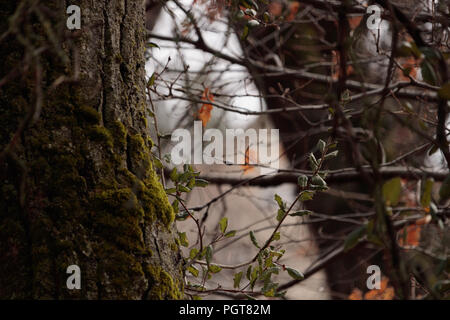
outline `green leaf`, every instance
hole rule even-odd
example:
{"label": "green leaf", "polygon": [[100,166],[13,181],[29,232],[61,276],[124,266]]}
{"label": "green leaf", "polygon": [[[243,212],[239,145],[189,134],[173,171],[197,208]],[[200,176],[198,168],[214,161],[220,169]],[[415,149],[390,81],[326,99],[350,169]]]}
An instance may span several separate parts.
{"label": "green leaf", "polygon": [[352,231],[346,239],[344,243],[344,251],[347,251],[351,249],[357,245],[359,241],[367,232],[367,226],[363,225]]}
{"label": "green leaf", "polygon": [[179,174],[178,181],[181,182],[187,182],[193,175],[190,171],[187,171],[183,172],[180,176]]}
{"label": "green leaf", "polygon": [[171,163],[172,161],[172,156],[168,153],[166,153],[163,157],[165,162],[167,163]]}
{"label": "green leaf", "polygon": [[435,203],[431,202],[430,205],[430,213],[433,220],[436,220],[437,218],[438,209]]}
{"label": "green leaf", "polygon": [[147,44],[147,48],[156,48],[160,49],[159,45],[153,42],[148,42]]}
{"label": "green leaf", "polygon": [[259,269],[259,267],[255,267],[252,272],[251,274],[250,281],[251,288],[253,289],[255,284],[258,277]]}
{"label": "green leaf", "polygon": [[435,85],[436,83],[437,78],[436,74],[432,65],[428,60],[424,60],[421,64],[421,71],[423,78],[425,82],[431,85]]}
{"label": "green leaf", "polygon": [[312,191],[302,191],[300,196],[300,200],[303,202],[304,201],[312,200],[314,195],[314,192]]}
{"label": "green leaf", "polygon": [[192,178],[191,178],[186,186],[191,190],[194,188],[195,184],[195,177],[194,177]]}
{"label": "green leaf", "polygon": [[290,214],[290,216],[303,216],[312,214],[313,212],[309,210],[300,210]]}
{"label": "green leaf", "polygon": [[283,255],[284,254],[283,250],[279,251],[270,251],[270,256],[278,258],[276,260],[278,261]]}
{"label": "green leaf", "polygon": [[243,0],[248,3],[257,10],[259,10],[259,8],[257,4],[254,0]]}
{"label": "green leaf", "polygon": [[280,233],[281,232],[277,232],[273,235],[272,240],[272,241],[276,241],[280,240],[280,236],[281,238]]}
{"label": "green leaf", "polygon": [[268,255],[270,256],[266,258],[265,263],[264,262],[265,268],[266,268],[274,266],[273,261],[273,255]]}
{"label": "green leaf", "polygon": [[235,274],[233,279],[234,281],[234,288],[238,288],[240,287],[240,283],[243,275],[243,272],[240,272]]}
{"label": "green leaf", "polygon": [[443,182],[441,186],[439,191],[440,201],[445,201],[450,198],[450,175],[448,175]]}
{"label": "green leaf", "polygon": [[252,270],[252,266],[250,265],[247,270],[246,275],[246,277],[250,282],[251,278]]}
{"label": "green leaf", "polygon": [[276,217],[277,221],[281,221],[284,217],[286,214],[286,212],[282,209],[278,209],[277,215]]}
{"label": "green leaf", "polygon": [[447,82],[439,89],[438,94],[441,99],[443,99],[450,100],[450,82]]}
{"label": "green leaf", "polygon": [[178,232],[179,236],[180,244],[185,247],[188,247],[189,244],[188,241],[186,234],[186,232],[181,232],[183,233]]}
{"label": "green leaf", "polygon": [[257,257],[258,265],[259,270],[262,271],[263,267],[262,269],[263,261],[263,257],[262,259],[263,252],[259,252]]}
{"label": "green leaf", "polygon": [[179,202],[176,198],[172,203],[172,207],[174,211],[174,213],[178,213],[179,211]]}
{"label": "green leaf", "polygon": [[252,242],[255,246],[256,247],[259,249],[260,247],[257,241],[253,231],[250,231],[249,236],[250,234],[250,238]]}
{"label": "green leaf", "polygon": [[284,209],[285,207],[285,206],[281,197],[277,194],[275,194],[274,198],[278,205],[280,209]]}
{"label": "green leaf", "polygon": [[207,247],[206,250],[205,258],[207,263],[210,264],[212,258],[213,252],[212,246],[211,245]]}
{"label": "green leaf", "polygon": [[332,152],[331,152],[326,155],[325,154],[324,160],[329,160],[337,157],[339,152],[340,151],[336,150]]}
{"label": "green leaf", "polygon": [[247,24],[249,28],[254,28],[260,25],[260,23],[256,20],[249,20]]}
{"label": "green leaf", "polygon": [[189,283],[190,286],[200,291],[204,291],[206,288],[204,286],[196,284]]}
{"label": "green leaf", "polygon": [[182,192],[186,192],[187,193],[191,191],[192,190],[187,187],[182,185],[178,185],[178,187],[177,185],[178,191]]}
{"label": "green leaf", "polygon": [[195,266],[191,265],[187,268],[187,272],[188,270],[194,277],[198,277],[199,273],[199,271]]}
{"label": "green leaf", "polygon": [[155,166],[160,169],[163,169],[163,165],[160,159],[157,157],[153,155],[153,158]]}
{"label": "green leaf", "polygon": [[288,273],[293,279],[298,280],[302,280],[304,279],[304,275],[300,272],[292,268],[286,267],[286,269]]}
{"label": "green leaf", "polygon": [[439,147],[437,145],[433,145],[430,149],[428,153],[429,157],[430,156],[439,150]]}
{"label": "green leaf", "polygon": [[326,182],[318,175],[316,175],[311,178],[311,182],[315,185],[321,186],[323,187],[327,186]]}
{"label": "green leaf", "polygon": [[243,40],[246,40],[249,34],[249,27],[246,25],[243,30],[243,32],[241,36],[242,41]]}
{"label": "green leaf", "polygon": [[280,267],[274,266],[276,267],[270,267],[266,269],[261,276],[262,280],[263,279],[270,276],[272,274],[279,274]]}
{"label": "green leaf", "polygon": [[314,171],[318,169],[318,163],[316,158],[313,153],[310,153],[309,157],[309,161],[311,169]]}
{"label": "green leaf", "polygon": [[223,236],[227,238],[234,237],[236,234],[236,230],[233,230],[228,232]]}
{"label": "green leaf", "polygon": [[335,143],[330,144],[328,149],[335,149],[337,146],[338,145],[337,142],[333,142]]}
{"label": "green leaf", "polygon": [[192,248],[189,255],[190,259],[193,259],[198,255],[199,251],[197,248],[193,248],[193,250]]}
{"label": "green leaf", "polygon": [[375,234],[369,234],[367,237],[367,241],[368,241],[380,247],[383,247],[384,245],[383,241]]}
{"label": "green leaf", "polygon": [[298,185],[302,188],[306,187],[308,182],[308,177],[306,175],[302,174],[298,177]]}
{"label": "green leaf", "polygon": [[222,268],[214,264],[210,264],[208,270],[212,273],[217,273],[221,271],[222,269]]}
{"label": "green leaf", "polygon": [[280,298],[285,298],[285,296],[287,292],[287,290],[283,291],[278,291],[275,293],[275,297]]}
{"label": "green leaf", "polygon": [[420,202],[422,207],[424,208],[428,208],[430,205],[431,200],[432,196],[432,188],[434,183],[434,179],[430,178],[423,183],[422,190],[422,192]]}
{"label": "green leaf", "polygon": [[154,85],[156,78],[156,73],[154,72],[149,79],[147,83],[147,87],[150,87]]}
{"label": "green leaf", "polygon": [[170,189],[165,189],[166,193],[168,194],[172,194],[176,192],[176,188],[168,188]]}
{"label": "green leaf", "polygon": [[320,152],[323,153],[326,147],[326,142],[321,139],[320,138],[317,144],[317,147]]}
{"label": "green leaf", "polygon": [[249,16],[256,16],[257,12],[253,9],[246,9],[245,11],[245,15],[246,14]]}
{"label": "green leaf", "polygon": [[203,179],[195,179],[195,186],[200,187],[205,187],[209,184],[208,181],[207,181]]}
{"label": "green leaf", "polygon": [[219,221],[219,225],[221,233],[225,234],[228,224],[228,218],[225,217],[223,218]]}
{"label": "green leaf", "polygon": [[391,206],[395,206],[398,204],[402,189],[401,182],[401,178],[397,177],[390,180],[385,183],[382,188],[382,191],[384,199],[387,205]]}
{"label": "green leaf", "polygon": [[429,47],[419,47],[420,50],[427,59],[430,60],[434,61],[438,59],[440,54],[433,48]]}

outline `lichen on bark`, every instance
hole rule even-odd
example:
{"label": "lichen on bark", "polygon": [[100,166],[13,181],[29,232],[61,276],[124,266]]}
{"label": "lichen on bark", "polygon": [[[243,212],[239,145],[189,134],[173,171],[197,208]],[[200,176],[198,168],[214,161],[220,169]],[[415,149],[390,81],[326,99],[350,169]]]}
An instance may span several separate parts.
{"label": "lichen on bark", "polygon": [[[45,92],[40,119],[25,130],[11,152],[0,164],[0,298],[63,299],[67,298],[102,299],[178,299],[184,297],[180,253],[169,246],[175,239],[173,210],[152,166],[150,149],[151,145],[146,126],[144,67],[145,34],[143,0],[90,1],[84,0],[78,4],[82,9],[84,27],[77,38],[58,44],[69,57],[70,64],[63,63],[51,49],[39,57],[43,70],[43,88]],[[0,96],[0,150],[4,150],[34,102],[33,66],[19,79],[6,83]],[[25,50],[17,40],[17,34],[11,34],[7,40],[10,44],[1,48],[0,74],[4,75],[22,62]],[[43,3],[55,12],[50,21],[52,29],[65,28],[65,2],[53,0]],[[74,55],[79,51],[80,81],[60,85],[56,90],[48,90],[50,85],[63,74],[70,74],[74,66]],[[66,268],[73,264],[81,266],[82,290],[68,290]],[[21,1],[8,3],[0,9],[1,30],[7,30],[8,18],[12,15]],[[32,45],[41,46],[49,43],[31,9],[30,14],[34,29],[40,36]],[[27,28],[17,31],[28,38]]]}

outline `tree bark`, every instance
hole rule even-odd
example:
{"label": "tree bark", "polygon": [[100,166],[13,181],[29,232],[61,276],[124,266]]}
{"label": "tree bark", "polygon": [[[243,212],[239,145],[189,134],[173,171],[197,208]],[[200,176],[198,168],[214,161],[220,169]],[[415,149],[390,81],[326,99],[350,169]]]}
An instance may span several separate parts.
{"label": "tree bark", "polygon": [[[23,0],[3,2],[0,8],[0,30],[9,30],[0,50],[0,79],[7,75],[14,79],[0,85],[0,298],[53,299],[178,299],[183,297],[183,275],[181,257],[174,227],[174,212],[153,169],[150,150],[152,145],[147,126],[145,87],[145,16],[143,0],[85,0],[74,2],[54,0],[42,1]],[[81,8],[82,30],[69,31],[66,26],[67,6],[75,4]],[[69,290],[65,282],[69,276],[66,272],[69,265],[78,265],[81,270],[81,290]],[[72,81],[78,69],[78,80]]]}

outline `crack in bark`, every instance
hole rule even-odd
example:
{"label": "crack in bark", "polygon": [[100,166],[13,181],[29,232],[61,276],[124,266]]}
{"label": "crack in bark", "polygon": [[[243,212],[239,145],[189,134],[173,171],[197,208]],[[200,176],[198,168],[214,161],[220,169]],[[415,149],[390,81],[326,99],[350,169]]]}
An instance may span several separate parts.
{"label": "crack in bark", "polygon": [[102,51],[102,58],[103,62],[101,65],[101,77],[102,81],[101,96],[101,100],[100,104],[99,113],[102,115],[101,120],[101,125],[105,126],[106,120],[106,105],[107,101],[106,96],[106,81],[105,66],[107,65],[106,48],[106,37],[108,25],[108,18],[106,8],[106,4],[103,10],[103,16],[104,22],[103,26],[102,41],[103,46]]}

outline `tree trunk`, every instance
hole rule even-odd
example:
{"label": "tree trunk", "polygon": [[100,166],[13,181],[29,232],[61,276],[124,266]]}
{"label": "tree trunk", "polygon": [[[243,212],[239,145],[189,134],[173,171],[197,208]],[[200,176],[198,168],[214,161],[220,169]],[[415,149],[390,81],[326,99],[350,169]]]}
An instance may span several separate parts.
{"label": "tree trunk", "polygon": [[[40,1],[23,0],[3,2],[0,8],[0,35],[6,30],[10,31],[0,47],[0,79],[9,74],[13,79],[0,86],[0,298],[53,299],[176,299],[183,297],[182,261],[173,224],[174,214],[166,195],[152,167],[150,148],[152,144],[148,134],[145,92],[145,52],[144,0],[84,0],[75,2],[81,8],[82,30],[69,31],[66,26],[68,2],[56,0]],[[81,289],[68,289],[66,281],[69,276],[66,272],[69,265],[78,265],[81,270]],[[78,81],[60,81],[72,78],[78,68]]]}

